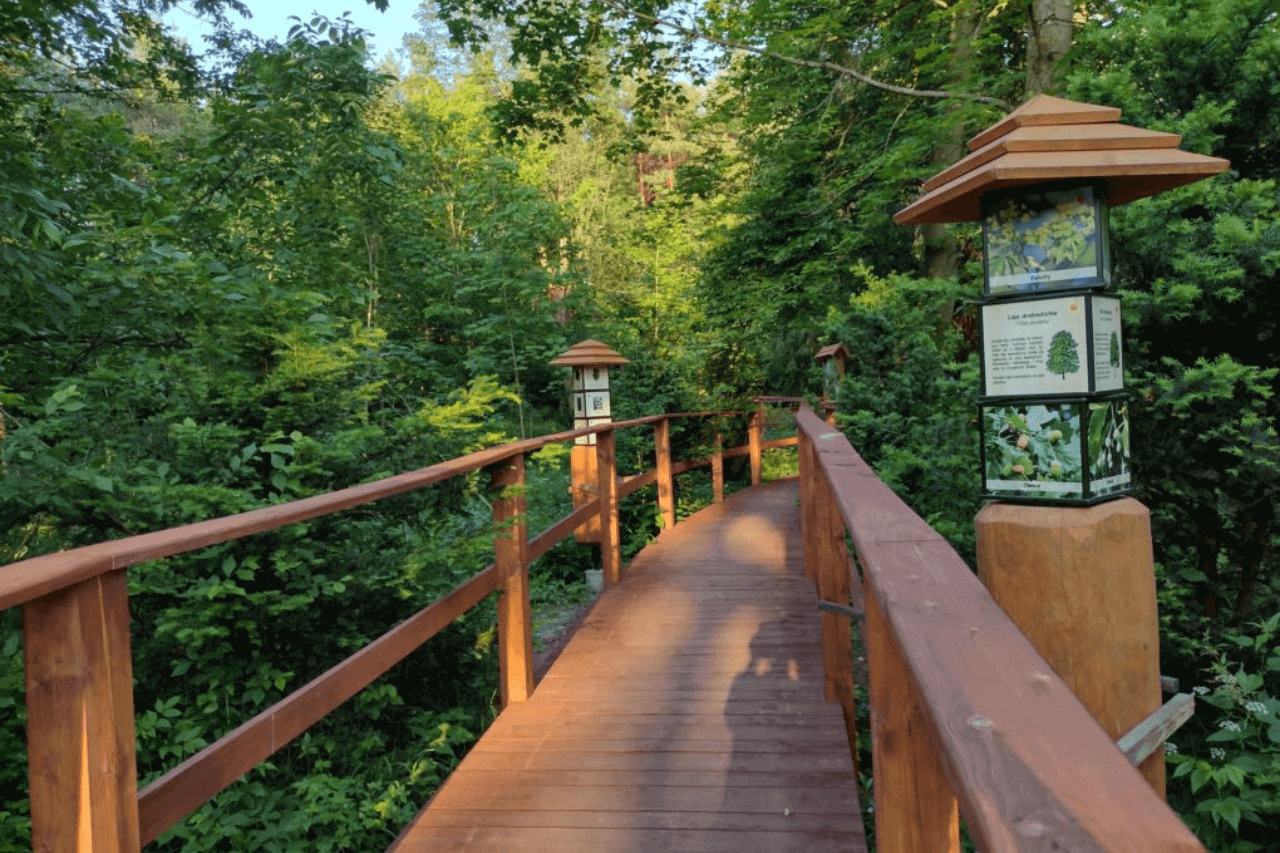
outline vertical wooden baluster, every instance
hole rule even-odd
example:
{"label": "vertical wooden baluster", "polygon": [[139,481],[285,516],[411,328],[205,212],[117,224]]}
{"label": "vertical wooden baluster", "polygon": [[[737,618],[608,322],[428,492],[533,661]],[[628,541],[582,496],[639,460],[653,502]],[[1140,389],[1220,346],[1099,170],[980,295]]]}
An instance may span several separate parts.
{"label": "vertical wooden baluster", "polygon": [[[818,495],[811,531],[814,538],[817,561],[816,580],[820,597],[824,600],[846,605],[849,603],[847,574],[848,556],[844,541],[844,523],[824,475],[820,471],[816,474],[814,488]],[[840,614],[823,613],[822,641],[825,670],[825,682],[827,701],[844,701],[843,693],[851,690],[851,672],[852,662],[850,625],[847,617]],[[846,575],[845,581],[841,582],[841,575]]]}
{"label": "vertical wooden baluster", "polygon": [[672,529],[676,522],[672,468],[670,433],[670,421],[666,417],[655,423],[655,449],[657,477],[658,504],[662,517],[664,530]]}
{"label": "vertical wooden baluster", "polygon": [[817,574],[817,553],[814,538],[814,530],[815,504],[818,498],[815,485],[812,452],[812,444],[806,432],[801,431],[798,436],[798,454],[800,474],[801,512],[801,535],[805,577],[816,582]]}
{"label": "vertical wooden baluster", "polygon": [[[815,490],[820,496],[816,504],[820,511],[811,523],[819,569],[816,578],[821,599],[844,605],[851,604],[850,592],[852,563],[845,542],[845,522],[824,475],[819,472],[815,475]],[[849,617],[836,613],[824,613],[822,619],[822,635],[827,699],[840,704],[846,727],[854,768],[858,771],[856,704],[853,689],[852,630]]]}
{"label": "vertical wooden baluster", "polygon": [[869,669],[876,833],[877,848],[898,853],[955,853],[959,852],[958,803],[942,772],[908,668],[884,618],[871,581],[864,589],[867,657]]}
{"label": "vertical wooden baluster", "polygon": [[761,449],[763,428],[763,405],[761,402],[749,417],[748,430],[751,476],[752,486],[760,485],[762,479],[761,475],[762,465]]}
{"label": "vertical wooden baluster", "polygon": [[23,607],[24,652],[28,716],[27,729],[33,851],[54,853],[77,851],[135,853],[140,849],[136,789],[136,763],[127,582],[124,571],[112,571],[30,602]]}
{"label": "vertical wooden baluster", "polygon": [[601,504],[600,518],[601,524],[601,554],[604,583],[609,587],[621,581],[621,566],[614,430],[608,429],[597,433],[597,446],[598,493]]}
{"label": "vertical wooden baluster", "polygon": [[714,437],[713,453],[711,459],[711,466],[713,497],[714,503],[722,503],[724,499],[724,483],[722,435],[717,431]]}
{"label": "vertical wooden baluster", "polygon": [[528,572],[526,556],[527,536],[524,489],[525,469],[523,454],[516,454],[491,468],[491,486],[499,492],[493,501],[495,568],[504,580],[498,604],[498,633],[502,706],[527,701],[533,690],[531,619]]}

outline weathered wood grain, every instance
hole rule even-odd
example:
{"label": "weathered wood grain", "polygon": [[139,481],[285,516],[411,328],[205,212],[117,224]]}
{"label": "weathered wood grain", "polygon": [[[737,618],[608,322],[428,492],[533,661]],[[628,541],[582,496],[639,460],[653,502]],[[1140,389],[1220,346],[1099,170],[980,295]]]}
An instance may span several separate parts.
{"label": "weathered wood grain", "polygon": [[1168,738],[1194,715],[1194,696],[1190,694],[1178,694],[1118,739],[1117,746],[1134,765],[1140,765],[1151,755],[1161,749]]}

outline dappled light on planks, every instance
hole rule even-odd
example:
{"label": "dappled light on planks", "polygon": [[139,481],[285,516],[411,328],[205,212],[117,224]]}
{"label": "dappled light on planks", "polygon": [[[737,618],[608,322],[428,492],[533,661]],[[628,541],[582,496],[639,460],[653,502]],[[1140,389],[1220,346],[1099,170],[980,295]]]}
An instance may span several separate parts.
{"label": "dappled light on planks", "polygon": [[824,701],[820,620],[812,584],[803,577],[794,480],[745,491],[682,522],[635,558],[620,584],[605,592],[527,703],[508,707],[393,848],[399,851],[570,851],[629,853],[654,850],[817,853],[865,850],[853,770],[839,706]]}

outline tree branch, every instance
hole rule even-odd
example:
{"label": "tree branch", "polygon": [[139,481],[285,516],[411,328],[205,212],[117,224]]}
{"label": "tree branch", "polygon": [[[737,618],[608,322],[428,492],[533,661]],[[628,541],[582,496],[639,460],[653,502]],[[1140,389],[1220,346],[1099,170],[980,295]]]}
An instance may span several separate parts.
{"label": "tree branch", "polygon": [[820,69],[851,77],[867,85],[886,91],[907,96],[944,99],[954,98],[992,104],[1006,110],[1012,109],[1011,105],[997,98],[969,93],[916,89],[883,82],[875,79],[847,66],[825,61],[803,59],[723,38],[656,16],[630,10],[615,0],[598,0],[604,5],[618,12],[665,27],[687,37],[712,43],[720,46],[795,65]]}

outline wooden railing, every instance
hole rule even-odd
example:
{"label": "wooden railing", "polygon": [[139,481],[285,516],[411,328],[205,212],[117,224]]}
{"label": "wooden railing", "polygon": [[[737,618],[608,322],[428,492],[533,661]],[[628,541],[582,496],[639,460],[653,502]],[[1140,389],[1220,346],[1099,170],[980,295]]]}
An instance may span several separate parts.
{"label": "wooden railing", "polygon": [[[748,445],[721,451],[719,437],[709,458],[671,460],[670,421],[725,413],[690,413],[659,415],[515,442],[360,486],[232,516],[29,559],[0,569],[0,610],[22,606],[33,850],[43,851],[137,851],[364,688],[493,592],[500,591],[497,617],[502,703],[522,702],[533,689],[528,565],[590,518],[602,517],[602,558],[606,585],[621,580],[617,502],[644,486],[656,483],[660,510],[667,526],[675,524],[674,477],[704,464],[711,467],[715,500],[723,497],[723,458],[748,455],[757,483],[762,448],[796,443],[796,437],[763,443],[759,410],[750,418]],[[499,492],[492,505],[495,525],[494,563],[371,643],[137,791],[127,568],[147,560],[161,559],[253,535],[431,485],[485,468]],[[531,541],[524,520],[524,456],[548,444],[593,433],[597,436],[598,495]],[[615,430],[648,425],[655,429],[655,470],[619,479],[615,465]]]}
{"label": "wooden railing", "polygon": [[[802,528],[806,565],[825,600],[848,607],[850,586],[863,585],[874,781],[874,808],[877,848],[888,853],[936,853],[959,850],[959,814],[980,851],[1200,851],[1204,849],[994,601],[959,555],[880,480],[841,434],[807,408],[797,414],[802,494]],[[829,613],[823,635],[828,684],[848,692],[848,623]],[[862,576],[853,571],[843,537],[850,535]]]}

